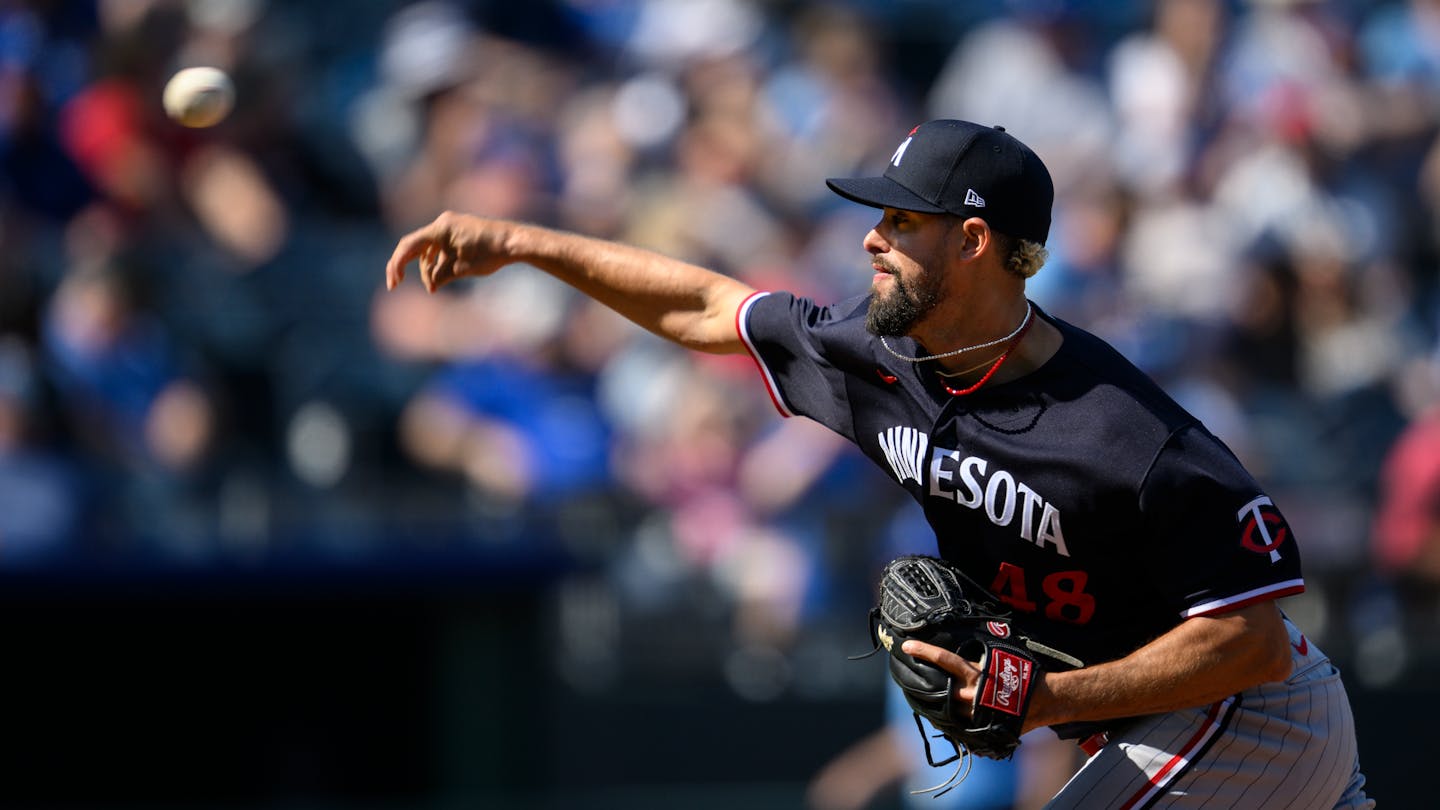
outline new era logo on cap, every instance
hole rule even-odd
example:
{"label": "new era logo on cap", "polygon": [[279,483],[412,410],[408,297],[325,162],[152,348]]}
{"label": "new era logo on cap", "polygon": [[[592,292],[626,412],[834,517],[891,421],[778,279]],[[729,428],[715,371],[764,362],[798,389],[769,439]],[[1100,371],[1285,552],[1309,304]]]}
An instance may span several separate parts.
{"label": "new era logo on cap", "polygon": [[982,217],[995,231],[1043,244],[1048,236],[1054,192],[1050,176],[1039,156],[1000,127],[988,127],[969,122],[949,119],[926,122],[913,129],[895,150],[882,177],[828,179],[827,185],[843,197],[872,207]]}

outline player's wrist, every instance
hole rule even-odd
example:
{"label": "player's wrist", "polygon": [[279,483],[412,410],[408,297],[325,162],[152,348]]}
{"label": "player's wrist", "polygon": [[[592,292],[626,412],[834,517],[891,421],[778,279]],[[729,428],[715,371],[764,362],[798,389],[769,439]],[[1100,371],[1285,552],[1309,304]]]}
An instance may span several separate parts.
{"label": "player's wrist", "polygon": [[1023,725],[1023,731],[1027,732],[1037,728],[1055,725],[1069,720],[1060,713],[1063,706],[1054,689],[1054,679],[1062,677],[1065,673],[1043,672],[1033,685],[1033,692]]}
{"label": "player's wrist", "polygon": [[541,259],[539,233],[543,232],[535,226],[528,224],[504,221],[496,221],[493,226],[499,229],[495,242],[500,254],[511,261],[538,263]]}

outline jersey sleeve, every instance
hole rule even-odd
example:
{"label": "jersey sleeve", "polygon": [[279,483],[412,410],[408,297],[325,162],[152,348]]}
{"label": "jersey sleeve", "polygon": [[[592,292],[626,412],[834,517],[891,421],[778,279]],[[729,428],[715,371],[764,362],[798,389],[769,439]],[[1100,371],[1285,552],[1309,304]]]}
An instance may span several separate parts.
{"label": "jersey sleeve", "polygon": [[774,404],[783,416],[806,416],[853,440],[853,422],[843,373],[835,364],[832,357],[833,344],[839,331],[835,329],[836,310],[784,292],[761,292],[753,295],[742,304],[737,314],[737,327],[741,338],[758,367]]}
{"label": "jersey sleeve", "polygon": [[1219,440],[1199,426],[1185,427],[1169,437],[1142,485],[1140,503],[1145,527],[1158,559],[1145,567],[1161,580],[1155,583],[1183,618],[1228,612],[1259,602],[1304,591],[1298,546],[1289,525],[1277,507],[1235,457]]}

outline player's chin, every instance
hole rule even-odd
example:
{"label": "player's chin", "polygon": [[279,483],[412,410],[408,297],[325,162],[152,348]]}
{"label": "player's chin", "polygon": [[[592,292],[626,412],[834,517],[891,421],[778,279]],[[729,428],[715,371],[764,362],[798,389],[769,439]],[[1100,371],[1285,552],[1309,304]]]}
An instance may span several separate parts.
{"label": "player's chin", "polygon": [[905,297],[905,290],[900,279],[892,274],[881,271],[876,273],[872,280],[870,291],[877,305],[890,308],[900,305],[899,301]]}
{"label": "player's chin", "polygon": [[865,326],[871,334],[882,337],[898,337],[906,335],[913,320],[909,315],[902,293],[897,290],[892,290],[888,294],[878,291],[872,296],[866,313]]}

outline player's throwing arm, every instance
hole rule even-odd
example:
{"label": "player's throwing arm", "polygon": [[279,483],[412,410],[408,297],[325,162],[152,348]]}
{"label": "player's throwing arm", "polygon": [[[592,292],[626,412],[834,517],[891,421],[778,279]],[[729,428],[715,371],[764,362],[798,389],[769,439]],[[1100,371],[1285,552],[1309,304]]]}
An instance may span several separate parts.
{"label": "player's throwing arm", "polygon": [[650,331],[691,349],[713,353],[737,353],[745,350],[735,329],[735,314],[743,300],[756,291],[744,284],[719,273],[639,248],[530,225],[446,212],[429,224],[401,237],[386,267],[387,289],[393,289],[403,281],[407,264],[418,260],[421,282],[431,293],[459,278],[487,276],[511,263],[525,263],[546,271]]}

